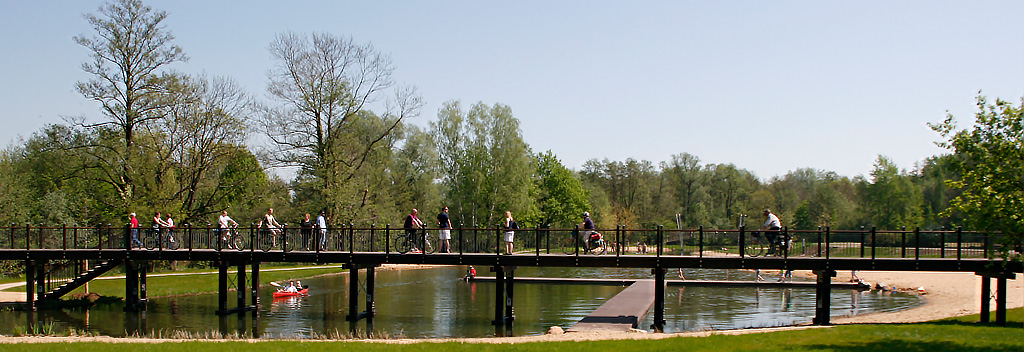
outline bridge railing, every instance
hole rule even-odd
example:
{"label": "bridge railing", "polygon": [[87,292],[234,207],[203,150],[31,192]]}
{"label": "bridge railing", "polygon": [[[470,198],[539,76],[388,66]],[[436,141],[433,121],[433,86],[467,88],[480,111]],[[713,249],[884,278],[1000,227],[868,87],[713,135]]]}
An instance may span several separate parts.
{"label": "bridge railing", "polygon": [[[134,250],[320,251],[377,252],[398,253],[406,230],[388,225],[355,226],[350,224],[321,229],[286,226],[277,233],[251,225],[226,232],[208,224],[202,226],[185,224],[173,230],[140,228],[134,231],[126,226],[109,225],[94,227],[23,225],[11,225],[0,229],[0,249],[123,249],[130,246]],[[790,240],[778,256],[886,258],[992,258],[997,248],[999,234],[947,229],[929,230],[915,229],[881,230],[873,228],[838,230],[821,228],[814,230],[781,230],[777,234]],[[653,255],[692,256],[751,255],[745,247],[762,238],[755,238],[755,231],[744,229],[711,230],[702,228],[677,230],[660,228],[634,229],[619,226],[612,229],[597,229],[602,233],[606,249],[602,254],[619,255]],[[517,254],[589,254],[585,240],[578,230],[534,227],[515,230],[514,249]],[[458,227],[450,230],[449,253],[499,253],[504,251],[504,228]],[[436,253],[443,249],[436,228],[416,229],[417,239],[420,249],[425,238]]]}

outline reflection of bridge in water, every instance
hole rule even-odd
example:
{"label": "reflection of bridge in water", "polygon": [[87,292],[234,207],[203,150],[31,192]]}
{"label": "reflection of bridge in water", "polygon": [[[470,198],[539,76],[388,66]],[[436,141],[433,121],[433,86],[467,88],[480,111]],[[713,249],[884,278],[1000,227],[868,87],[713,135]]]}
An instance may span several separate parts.
{"label": "reflection of bridge in water", "polygon": [[[830,293],[835,270],[935,271],[973,272],[982,277],[981,320],[989,321],[991,281],[996,280],[996,323],[1005,324],[1006,302],[1006,281],[1024,269],[1019,261],[1005,261],[994,255],[1002,250],[995,234],[956,231],[879,231],[873,228],[857,231],[782,231],[779,236],[789,239],[777,256],[763,256],[767,252],[761,237],[743,229],[721,231],[645,229],[638,230],[619,227],[605,232],[603,242],[596,246],[569,229],[519,229],[515,236],[516,254],[502,255],[504,229],[463,228],[453,229],[449,253],[432,253],[439,246],[431,231],[420,231],[410,241],[401,229],[345,226],[323,230],[288,228],[276,236],[264,230],[248,228],[223,236],[217,229],[184,227],[171,231],[142,230],[136,235],[143,246],[130,248],[134,232],[127,228],[0,227],[0,260],[23,261],[26,274],[27,308],[36,309],[120,265],[126,273],[125,310],[130,312],[146,310],[146,272],[149,261],[192,261],[213,262],[218,268],[218,315],[257,311],[260,262],[341,263],[351,271],[348,321],[366,319],[370,325],[374,314],[374,269],[383,264],[470,265],[490,268],[495,274],[494,326],[510,331],[514,318],[514,299],[515,269],[522,266],[651,268],[653,287],[624,302],[653,301],[654,330],[664,327],[664,303],[667,268],[810,270],[817,276],[814,324],[829,325]],[[364,306],[359,310],[359,269],[365,273]],[[236,308],[228,308],[230,289],[236,289]],[[86,268],[89,261],[97,266]]]}

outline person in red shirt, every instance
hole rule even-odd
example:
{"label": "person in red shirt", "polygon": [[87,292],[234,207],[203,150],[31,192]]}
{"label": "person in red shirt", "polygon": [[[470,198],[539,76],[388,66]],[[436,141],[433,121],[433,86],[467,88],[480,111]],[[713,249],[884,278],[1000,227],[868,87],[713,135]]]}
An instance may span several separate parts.
{"label": "person in red shirt", "polygon": [[133,212],[129,214],[130,218],[130,229],[131,245],[134,249],[134,247],[142,247],[142,243],[138,237],[138,233],[139,223],[136,217],[136,213]]}

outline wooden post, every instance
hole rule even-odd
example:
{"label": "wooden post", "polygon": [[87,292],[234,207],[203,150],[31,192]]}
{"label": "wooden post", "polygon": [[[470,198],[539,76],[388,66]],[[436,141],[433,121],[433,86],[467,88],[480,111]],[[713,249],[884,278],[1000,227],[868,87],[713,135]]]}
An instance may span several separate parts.
{"label": "wooden post", "polygon": [[358,270],[358,266],[354,264],[349,264],[349,315],[347,316],[347,320],[353,322],[358,321],[358,276],[359,278]]}
{"label": "wooden post", "polygon": [[[258,288],[260,284],[259,274],[259,270],[260,262],[252,262],[251,265],[251,300],[252,304],[250,308],[253,312],[252,314],[255,319],[258,313],[259,299],[259,292]],[[256,322],[254,318],[254,333],[256,331],[255,326]]]}
{"label": "wooden post", "polygon": [[510,332],[513,325],[514,317],[514,273],[515,267],[511,267],[506,271],[505,294],[505,303],[504,322],[507,330]]}
{"label": "wooden post", "polygon": [[227,314],[228,286],[228,263],[222,260],[217,263],[218,265],[218,307],[217,314],[223,316]]}
{"label": "wooden post", "polygon": [[495,318],[492,322],[493,325],[498,326],[503,326],[504,324],[503,318],[504,312],[504,302],[505,280],[504,267],[497,265],[491,270],[495,272],[496,283],[495,286]]}
{"label": "wooden post", "polygon": [[813,272],[817,275],[816,296],[816,301],[815,316],[811,322],[815,325],[830,325],[830,302],[831,278],[836,276],[836,272],[833,270],[817,270]]}
{"label": "wooden post", "polygon": [[1000,326],[1006,326],[1007,300],[1007,279],[1005,275],[1002,275],[997,278],[996,299],[996,324]]}
{"label": "wooden post", "polygon": [[369,266],[366,270],[366,281],[365,296],[366,302],[366,311],[365,311],[367,319],[371,319],[375,314],[374,292],[375,278],[375,266]]}
{"label": "wooden post", "polygon": [[664,332],[664,327],[666,322],[664,318],[665,296],[665,268],[659,266],[654,268],[653,272],[655,276],[655,286],[654,321],[651,327],[653,329],[657,332]]}
{"label": "wooden post", "polygon": [[236,304],[239,316],[242,317],[246,309],[246,301],[245,297],[246,289],[246,266],[244,261],[240,261],[237,268],[236,291],[237,300]]}
{"label": "wooden post", "polygon": [[135,262],[127,259],[124,264],[125,268],[125,301],[124,312],[132,312],[136,311],[136,305],[138,302],[138,286],[139,280],[137,266]]}
{"label": "wooden post", "polygon": [[983,274],[980,274],[982,282],[981,283],[981,304],[980,317],[979,322],[984,323],[988,323],[990,320],[990,311],[991,289],[991,277]]}
{"label": "wooden post", "polygon": [[140,269],[138,270],[139,294],[139,299],[136,305],[136,310],[139,311],[139,310],[143,311],[147,310],[148,299],[147,286],[147,278],[148,262],[140,262]]}
{"label": "wooden post", "polygon": [[26,260],[25,263],[26,292],[26,311],[33,311],[37,309],[35,302],[35,281],[36,265],[35,261],[31,260]]}

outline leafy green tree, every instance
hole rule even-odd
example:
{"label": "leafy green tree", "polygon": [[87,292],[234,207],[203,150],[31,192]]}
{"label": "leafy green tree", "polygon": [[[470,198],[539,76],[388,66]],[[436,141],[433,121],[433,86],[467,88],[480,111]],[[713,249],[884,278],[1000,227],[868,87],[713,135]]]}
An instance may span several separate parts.
{"label": "leafy green tree", "polygon": [[463,111],[459,102],[451,101],[444,104],[438,114],[438,121],[431,123],[441,162],[442,178],[447,187],[453,222],[483,226],[494,226],[506,211],[512,211],[515,218],[525,223],[538,221],[535,202],[536,196],[532,179],[534,168],[529,147],[523,139],[518,119],[513,116],[510,107],[500,104],[489,106],[482,103],[475,104],[467,111]]}
{"label": "leafy green tree", "polygon": [[698,216],[698,203],[706,201],[708,196],[704,187],[708,174],[704,170],[698,157],[685,153],[672,155],[670,160],[666,163],[662,163],[661,170],[663,176],[667,178],[670,185],[674,188],[674,192],[684,226],[695,227],[708,222],[701,222],[706,220]]}
{"label": "leafy green tree", "polygon": [[861,183],[861,193],[870,221],[867,225],[873,226],[884,229],[895,229],[901,226],[911,227],[920,225],[922,221],[921,210],[923,199],[920,189],[914,186],[909,177],[900,172],[899,168],[888,158],[880,154],[870,174],[872,180]]}
{"label": "leafy green tree", "polygon": [[548,224],[561,228],[566,228],[578,223],[582,218],[582,213],[591,210],[591,206],[588,200],[589,196],[583,187],[580,179],[576,177],[575,173],[564,166],[552,152],[548,151],[537,155],[537,170],[535,182],[539,191],[539,197],[538,201],[542,224]]}
{"label": "leafy green tree", "polygon": [[1024,117],[1024,98],[1018,106],[998,98],[993,104],[980,95],[977,100],[978,111],[972,128],[959,130],[953,115],[948,115],[944,121],[930,126],[947,140],[938,144],[954,152],[956,157],[952,159],[952,166],[962,177],[958,180],[949,180],[949,187],[960,189],[962,193],[952,200],[947,215],[955,211],[960,211],[971,228],[984,231],[1001,231],[1004,235],[1003,244],[1015,250],[1019,257],[1024,241],[1024,220],[1021,216],[1024,212]]}

